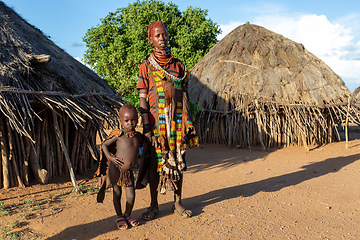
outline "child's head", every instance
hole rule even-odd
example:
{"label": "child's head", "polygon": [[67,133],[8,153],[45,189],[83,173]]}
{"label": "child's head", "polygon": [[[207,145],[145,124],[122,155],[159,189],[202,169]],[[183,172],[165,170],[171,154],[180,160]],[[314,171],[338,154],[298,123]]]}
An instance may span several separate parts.
{"label": "child's head", "polygon": [[156,48],[164,50],[163,49],[167,48],[169,37],[166,25],[162,22],[161,21],[157,21],[152,23],[148,26],[148,39],[151,45]]}
{"label": "child's head", "polygon": [[125,103],[119,110],[120,121],[122,126],[125,131],[130,131],[134,130],[138,122],[137,110],[136,109],[133,105],[129,103]]}

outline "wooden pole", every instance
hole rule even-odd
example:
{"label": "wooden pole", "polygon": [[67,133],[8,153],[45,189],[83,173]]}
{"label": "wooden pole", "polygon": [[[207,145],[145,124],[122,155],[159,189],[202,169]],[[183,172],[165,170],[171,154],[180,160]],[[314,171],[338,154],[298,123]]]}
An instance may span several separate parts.
{"label": "wooden pole", "polygon": [[34,176],[39,183],[44,184],[48,183],[49,177],[48,171],[46,169],[42,169],[40,165],[40,146],[41,126],[41,122],[36,122],[34,130],[34,134],[36,139],[36,143],[34,146],[32,142],[31,142],[29,138],[26,138],[27,144],[31,146],[30,150],[29,161],[32,172]]}
{"label": "wooden pole", "polygon": [[[61,146],[59,141],[55,141],[56,143],[57,157],[57,161],[58,171],[59,175],[62,175],[63,165],[63,155],[61,151]],[[64,127],[63,127],[64,125],[62,119],[63,118],[59,118],[60,130],[61,133],[64,133]],[[56,133],[55,134],[56,136]]]}
{"label": "wooden pole", "polygon": [[26,154],[26,149],[23,141],[23,137],[19,134],[15,133],[16,141],[17,146],[18,144],[18,149],[20,157],[19,161],[23,162],[22,163],[22,166],[20,166],[20,172],[22,176],[22,180],[24,181],[25,186],[29,186],[29,167],[28,160],[29,154]]}
{"label": "wooden pole", "polygon": [[53,109],[52,113],[54,124],[58,139],[59,140],[65,157],[68,167],[72,183],[77,193],[81,194],[81,192],[76,181],[75,175],[73,170],[72,166],[68,153],[67,149],[65,145],[63,137],[60,131],[59,125],[58,124],[56,112]]}
{"label": "wooden pole", "polygon": [[259,111],[260,107],[259,106],[257,98],[255,101],[256,107],[256,112],[255,110],[256,116],[256,121],[257,119],[256,123],[258,128],[258,134],[259,140],[264,151],[266,148],[262,138],[262,121],[260,117]]}
{"label": "wooden pole", "polygon": [[2,116],[0,116],[0,142],[2,165],[3,184],[3,188],[6,189],[10,188],[10,175],[9,170],[8,153],[8,149],[7,142],[5,134],[5,130],[4,125],[5,123]]}
{"label": "wooden pole", "polygon": [[[65,145],[66,149],[70,149],[69,144],[69,116],[64,113],[63,118],[65,118],[64,128],[64,133],[63,137],[65,141]],[[65,170],[66,172],[66,168],[64,165]]]}
{"label": "wooden pole", "polygon": [[22,187],[26,187],[25,186],[22,181],[20,177],[19,172],[17,165],[16,160],[14,156],[13,143],[11,132],[11,129],[8,121],[6,118],[6,122],[8,134],[9,150],[9,160],[12,164],[16,176],[15,176],[18,186]]}
{"label": "wooden pole", "polygon": [[[27,186],[29,186],[29,160],[30,156],[31,144],[27,144],[23,142],[22,144],[24,145],[25,152],[24,167],[25,179],[24,179],[26,187]],[[24,141],[25,141],[27,137],[23,137]]]}
{"label": "wooden pole", "polygon": [[48,171],[45,169],[41,169],[40,165],[39,164],[39,156],[36,152],[36,148],[30,140],[28,137],[26,140],[28,145],[30,146],[29,152],[30,150],[29,159],[29,164],[32,172],[35,178],[40,184],[44,184],[48,183],[49,177]]}
{"label": "wooden pole", "polygon": [[346,148],[348,148],[349,134],[349,129],[348,131],[349,125],[349,119],[350,103],[350,97],[348,97],[347,113],[346,116],[345,131],[346,144]]}

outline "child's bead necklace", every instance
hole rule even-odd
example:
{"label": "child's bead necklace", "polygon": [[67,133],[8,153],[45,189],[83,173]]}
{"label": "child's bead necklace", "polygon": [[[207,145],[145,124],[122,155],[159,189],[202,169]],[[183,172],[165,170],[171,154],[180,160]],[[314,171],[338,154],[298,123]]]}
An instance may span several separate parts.
{"label": "child's bead necklace", "polygon": [[135,136],[136,131],[134,130],[133,130],[129,132],[124,131],[125,136],[129,138],[129,137],[132,138]]}

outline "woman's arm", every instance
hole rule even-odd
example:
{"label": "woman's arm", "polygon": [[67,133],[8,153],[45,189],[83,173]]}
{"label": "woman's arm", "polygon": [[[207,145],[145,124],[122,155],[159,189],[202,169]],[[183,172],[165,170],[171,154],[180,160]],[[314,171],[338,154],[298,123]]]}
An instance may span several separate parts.
{"label": "woman's arm", "polygon": [[140,112],[142,120],[143,126],[143,134],[149,139],[151,139],[151,131],[149,121],[149,108],[147,100],[147,96],[148,92],[147,89],[141,89],[139,90],[140,106]]}

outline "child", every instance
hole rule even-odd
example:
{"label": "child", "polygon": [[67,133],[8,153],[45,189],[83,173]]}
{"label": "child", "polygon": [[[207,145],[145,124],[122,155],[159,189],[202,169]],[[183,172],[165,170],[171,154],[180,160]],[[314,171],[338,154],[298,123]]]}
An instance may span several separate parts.
{"label": "child", "polygon": [[[114,130],[109,136],[101,145],[102,152],[108,161],[107,174],[113,189],[113,202],[117,217],[116,223],[119,229],[126,229],[140,225],[136,219],[131,218],[131,213],[134,205],[135,195],[135,190],[134,177],[132,169],[135,164],[136,164],[139,157],[139,145],[144,142],[144,137],[140,132],[136,132],[135,128],[138,122],[137,112],[135,107],[129,103],[125,103],[119,110],[120,121],[123,128],[122,130]],[[126,200],[126,206],[124,214],[122,213],[121,206],[121,196],[123,186],[125,190]],[[114,144],[116,150],[114,154]]]}

